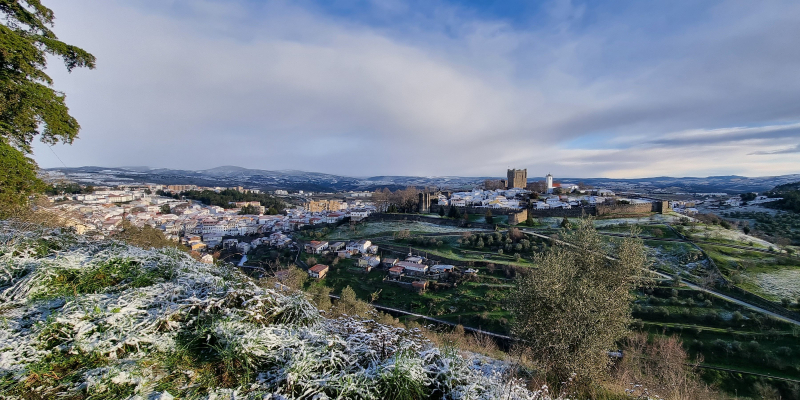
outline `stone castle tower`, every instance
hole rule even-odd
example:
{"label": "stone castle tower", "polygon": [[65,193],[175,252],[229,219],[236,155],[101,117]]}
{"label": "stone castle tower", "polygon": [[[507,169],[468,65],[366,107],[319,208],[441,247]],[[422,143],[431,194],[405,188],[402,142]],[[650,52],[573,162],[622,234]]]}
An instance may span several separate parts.
{"label": "stone castle tower", "polygon": [[418,209],[418,213],[429,213],[431,204],[431,194],[427,192],[419,192]]}
{"label": "stone castle tower", "polygon": [[527,185],[527,169],[509,169],[507,172],[507,189],[518,188],[525,188]]}

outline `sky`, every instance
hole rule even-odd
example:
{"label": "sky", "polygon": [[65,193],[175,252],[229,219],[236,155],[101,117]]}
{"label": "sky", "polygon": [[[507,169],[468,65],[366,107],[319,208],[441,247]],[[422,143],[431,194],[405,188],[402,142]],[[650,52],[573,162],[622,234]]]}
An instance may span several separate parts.
{"label": "sky", "polygon": [[83,129],[73,145],[35,145],[34,158],[42,167],[137,166],[199,170],[226,165],[272,170],[290,169],[347,175],[504,176],[506,168],[528,168],[528,176],[597,177],[703,176],[720,175],[768,176],[800,172],[800,1],[574,1],[320,0],[272,1],[250,0],[62,0],[44,2],[56,12],[54,31],[63,40],[95,54],[98,68],[67,71],[57,59],[50,60],[48,71]]}

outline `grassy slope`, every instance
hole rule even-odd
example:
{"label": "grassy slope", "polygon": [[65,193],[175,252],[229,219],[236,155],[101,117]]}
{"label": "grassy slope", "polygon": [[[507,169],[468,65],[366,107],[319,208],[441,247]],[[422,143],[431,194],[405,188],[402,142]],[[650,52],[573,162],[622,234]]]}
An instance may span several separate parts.
{"label": "grassy slope", "polygon": [[260,398],[277,392],[288,398],[311,397],[316,394],[344,398],[416,398],[468,392],[473,398],[533,399],[532,393],[492,372],[505,370],[506,365],[489,359],[466,359],[452,351],[436,349],[416,332],[350,318],[326,319],[299,293],[278,293],[260,286],[230,267],[198,263],[182,252],[171,250],[145,250],[111,242],[89,242],[79,237],[53,232],[16,231],[3,224],[0,228],[0,305],[0,396],[34,399],[60,397],[70,399],[95,398],[125,398],[135,394],[147,397],[163,390],[181,398],[203,398],[212,395],[241,398]]}

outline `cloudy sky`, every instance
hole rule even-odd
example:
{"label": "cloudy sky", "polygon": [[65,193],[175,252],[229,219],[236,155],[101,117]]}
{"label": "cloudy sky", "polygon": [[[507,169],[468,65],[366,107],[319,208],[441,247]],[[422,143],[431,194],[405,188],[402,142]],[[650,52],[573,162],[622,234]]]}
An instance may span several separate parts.
{"label": "cloudy sky", "polygon": [[225,165],[264,169],[295,169],[358,176],[381,175],[503,175],[507,167],[528,168],[529,176],[610,177],[740,175],[759,176],[800,172],[800,1],[712,1],[620,2],[564,0],[534,1],[344,0],[318,1],[207,0],[62,0],[45,2],[56,14],[55,30],[61,39],[90,51],[98,58],[97,69],[68,72],[54,60],[49,70],[83,129],[73,146],[35,147],[35,159],[44,167],[98,165],[202,169]]}

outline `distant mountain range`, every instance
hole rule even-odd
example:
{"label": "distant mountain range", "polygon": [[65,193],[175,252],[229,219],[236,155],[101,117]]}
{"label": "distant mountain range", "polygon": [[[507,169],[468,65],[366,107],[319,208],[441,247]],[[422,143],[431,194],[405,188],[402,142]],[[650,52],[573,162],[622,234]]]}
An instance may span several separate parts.
{"label": "distant mountain range", "polygon": [[[321,192],[356,190],[373,190],[386,187],[393,190],[410,186],[423,187],[436,187],[449,190],[471,188],[488,179],[502,179],[498,177],[468,177],[438,176],[434,177],[396,176],[350,177],[321,173],[290,170],[271,171],[228,166],[196,171],[167,169],[152,169],[148,167],[129,167],[111,168],[88,166],[76,168],[54,168],[45,170],[52,179],[65,179],[85,184],[102,185],[111,185],[141,183],[170,184],[192,184],[204,186],[241,186],[266,190],[282,189]],[[800,174],[765,177],[717,176],[703,178],[691,177],[659,177],[635,179],[588,178],[555,178],[564,183],[582,183],[600,188],[654,192],[671,192],[701,193],[714,192],[739,193],[752,191],[762,192],[782,184],[800,181]]]}

